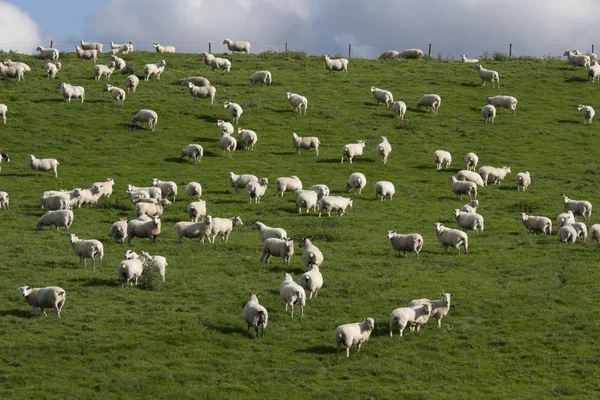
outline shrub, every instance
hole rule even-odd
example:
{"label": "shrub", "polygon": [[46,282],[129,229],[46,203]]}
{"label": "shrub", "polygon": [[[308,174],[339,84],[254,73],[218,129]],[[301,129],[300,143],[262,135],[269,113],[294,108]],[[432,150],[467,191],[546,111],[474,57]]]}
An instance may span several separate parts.
{"label": "shrub", "polygon": [[141,275],[138,280],[138,285],[141,289],[146,290],[158,290],[162,287],[163,283],[158,266],[155,262],[151,261],[152,262],[146,262],[143,267],[143,271]]}

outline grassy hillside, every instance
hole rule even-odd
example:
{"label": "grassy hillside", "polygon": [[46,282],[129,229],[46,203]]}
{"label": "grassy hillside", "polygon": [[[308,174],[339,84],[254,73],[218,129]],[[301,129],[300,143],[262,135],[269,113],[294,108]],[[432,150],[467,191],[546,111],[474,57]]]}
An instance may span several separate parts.
{"label": "grassy hillside", "polygon": [[[0,295],[0,396],[4,398],[149,398],[282,398],[292,391],[305,398],[540,398],[552,395],[599,397],[597,345],[600,337],[596,315],[598,243],[560,244],[556,238],[529,235],[518,217],[519,211],[554,218],[562,211],[561,193],[598,204],[599,167],[597,122],[585,126],[576,104],[597,106],[598,84],[587,84],[584,69],[572,71],[564,61],[519,60],[483,63],[500,72],[501,88],[483,87],[471,65],[432,59],[419,62],[351,59],[348,74],[326,72],[321,58],[291,54],[227,55],[233,65],[231,73],[206,70],[200,55],[164,55],[168,65],[160,80],[141,81],[136,94],[128,94],[124,105],[117,105],[105,90],[105,81],[93,81],[93,63],[64,53],[56,82],[43,77],[44,61],[28,56],[11,56],[32,66],[22,82],[0,80],[0,102],[9,106],[8,123],[0,128],[0,145],[12,158],[1,166],[0,189],[10,193],[11,211],[0,213]],[[288,268],[277,258],[268,265],[259,263],[260,238],[249,226],[255,221],[285,228],[291,237],[311,236],[326,258],[321,268],[326,284],[308,304],[304,317],[289,318],[278,295],[283,271],[294,272],[296,281],[303,272],[299,247]],[[464,167],[463,156],[471,150],[479,155],[480,165],[511,166],[512,172],[501,186],[481,188],[479,198],[486,225],[483,234],[469,233],[469,255],[446,253],[436,240],[433,226],[438,221],[455,228],[453,209],[466,204],[453,196],[447,178]],[[36,221],[43,213],[37,202],[43,190],[86,187],[109,176],[115,179],[115,194],[95,207],[76,209],[72,232],[85,239],[100,239],[105,245],[104,267],[96,270],[80,265],[63,231],[35,231]],[[134,206],[125,197],[126,184],[149,185],[154,177],[179,183],[179,196],[163,217],[163,232],[154,244],[135,238],[129,246],[116,243],[109,235],[110,224],[122,217],[134,217]],[[274,185],[276,177],[298,175],[306,187],[323,182],[337,195],[343,195],[347,177],[358,170],[367,176],[367,188],[343,217],[297,214],[292,193],[276,199]],[[202,244],[188,239],[178,246],[172,224],[187,219],[184,186],[189,181],[201,182],[209,214],[220,217],[241,216],[245,226],[234,231],[228,243]],[[432,320],[417,334],[389,337],[389,312],[417,297],[439,298],[441,292],[454,293],[452,307],[439,330]],[[161,290],[119,289],[116,268],[127,248],[168,257],[167,280]],[[239,126],[255,130],[259,137],[255,152],[237,151],[229,159],[217,148],[217,118],[229,119],[222,101],[236,101],[245,108]],[[30,317],[30,309],[16,288],[23,285],[64,287],[68,297],[60,320],[55,315]],[[373,317],[377,325],[369,341],[347,359],[335,354],[333,335],[336,326]],[[271,184],[260,205],[250,204],[244,194],[236,197],[226,180],[229,171],[268,177]],[[270,316],[265,339],[255,339],[240,316],[249,291],[258,292]],[[421,233],[426,243],[420,257],[398,258],[387,240],[386,230]],[[516,117],[502,108],[494,124],[484,122],[479,111],[488,95],[509,94],[519,99]],[[217,88],[217,102],[193,101],[178,79],[193,75],[205,75]],[[385,106],[376,106],[369,89],[373,85],[387,89],[409,106],[406,119],[399,122]],[[110,82],[122,87],[128,73],[143,75],[143,64],[163,59],[155,53],[137,52],[125,57],[130,72],[114,74]],[[36,178],[28,163],[28,154],[59,159],[59,178],[46,173]],[[311,150],[296,156],[290,133],[319,136],[323,145],[318,158]],[[132,115],[146,107],[160,115],[156,131],[130,127]],[[352,164],[339,162],[342,146],[358,139],[367,141],[365,156]],[[64,102],[55,86],[62,81],[86,87],[86,102]],[[394,201],[375,202],[371,187],[379,180],[390,180],[397,186]],[[415,110],[416,101],[425,93],[438,93],[443,99],[438,115]],[[308,97],[308,116],[295,115],[283,96],[288,90]],[[189,143],[200,143],[206,152],[201,164],[178,160],[179,152]],[[394,146],[387,167],[375,160],[375,145],[384,134]],[[455,160],[449,170],[436,171],[431,156],[436,149],[450,150]],[[250,86],[248,76],[261,69],[271,70],[275,84],[270,87]],[[526,193],[518,193],[513,181],[516,172],[531,170],[532,184]]]}

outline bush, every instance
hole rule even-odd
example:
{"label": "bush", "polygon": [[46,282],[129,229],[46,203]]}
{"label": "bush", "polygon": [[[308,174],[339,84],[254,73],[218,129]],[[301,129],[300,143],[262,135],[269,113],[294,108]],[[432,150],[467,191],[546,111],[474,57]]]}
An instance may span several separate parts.
{"label": "bush", "polygon": [[146,290],[158,290],[162,287],[163,283],[158,266],[155,262],[151,261],[144,264],[142,273],[138,280],[138,285],[141,289]]}

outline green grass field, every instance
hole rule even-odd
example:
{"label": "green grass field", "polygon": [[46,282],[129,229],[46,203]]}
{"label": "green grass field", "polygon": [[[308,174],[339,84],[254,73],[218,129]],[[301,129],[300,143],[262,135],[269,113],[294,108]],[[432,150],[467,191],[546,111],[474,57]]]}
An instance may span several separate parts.
{"label": "green grass field", "polygon": [[[168,61],[161,80],[141,81],[135,94],[128,94],[124,105],[117,105],[105,90],[105,81],[93,80],[93,62],[62,54],[63,67],[54,82],[43,76],[44,61],[32,56],[10,55],[32,67],[24,82],[0,80],[0,102],[8,105],[8,124],[0,126],[0,145],[12,158],[1,166],[0,189],[10,194],[9,212],[0,212],[0,345],[0,397],[7,399],[36,398],[354,398],[467,399],[546,398],[553,396],[600,398],[598,341],[600,324],[594,313],[600,276],[598,243],[561,244],[556,238],[530,235],[518,218],[521,211],[554,219],[563,210],[561,193],[597,204],[600,168],[596,150],[600,145],[596,122],[585,126],[577,104],[596,105],[600,84],[587,84],[585,69],[571,70],[566,61],[525,59],[482,63],[500,73],[500,89],[482,85],[471,64],[432,59],[420,61],[350,60],[348,74],[327,72],[320,57],[302,57],[299,53],[225,56],[234,64],[230,73],[206,70],[200,55],[137,52],[124,57],[131,71],[143,76],[143,64]],[[309,235],[326,256],[321,269],[325,282],[317,298],[309,301],[303,317],[290,318],[278,294],[283,271],[294,272],[296,282],[304,270],[298,246],[289,268],[275,257],[269,265],[259,263],[261,238],[249,227],[256,220],[285,229],[295,239]],[[511,166],[512,172],[501,185],[479,189],[480,213],[486,218],[483,234],[469,233],[469,254],[445,253],[435,238],[434,222],[456,227],[452,210],[466,204],[453,196],[447,178],[464,168],[463,156],[472,151],[479,155],[480,165]],[[114,195],[96,206],[77,208],[71,232],[83,239],[100,239],[105,245],[103,269],[80,265],[63,230],[35,232],[36,221],[44,212],[37,203],[43,190],[87,187],[110,176],[116,181]],[[162,218],[162,233],[155,244],[135,238],[129,246],[117,243],[109,235],[109,226],[122,217],[134,218],[134,206],[125,196],[125,185],[148,186],[154,177],[179,183],[179,196]],[[356,170],[367,175],[367,187],[344,216],[297,215],[293,194],[275,198],[275,178],[297,174],[306,186],[326,183],[335,195],[343,195],[347,177]],[[228,243],[203,244],[188,239],[178,246],[172,224],[188,219],[184,186],[189,181],[201,182],[209,214],[216,217],[241,216],[245,226],[232,232]],[[438,299],[441,292],[453,292],[452,308],[438,330],[432,320],[418,332],[389,338],[389,312],[415,298]],[[167,281],[159,290],[119,289],[116,267],[127,248],[168,257]],[[229,119],[223,101],[238,101],[245,109],[239,125],[259,133],[255,152],[237,150],[230,159],[218,149],[216,119]],[[17,288],[23,286],[62,286],[68,294],[61,318],[32,314]],[[375,318],[375,331],[359,353],[336,355],[333,336],[336,326],[368,318]],[[246,195],[236,196],[228,184],[228,171],[267,177],[271,183],[261,203],[249,205]],[[261,293],[260,301],[270,312],[264,340],[249,334],[241,315],[249,291]],[[425,244],[420,257],[398,258],[387,240],[386,230],[423,235]],[[501,108],[494,124],[484,122],[480,112],[488,95],[509,94],[519,99],[516,116]],[[196,104],[178,79],[194,75],[206,76],[217,89],[216,103],[201,99]],[[372,85],[389,90],[409,107],[404,121],[397,120],[390,109],[376,105],[369,90]],[[36,178],[28,163],[28,154],[59,159],[59,177],[46,172]],[[297,157],[291,142],[291,132],[322,139],[319,158],[310,150]],[[131,117],[145,107],[160,115],[156,131],[130,127]],[[55,86],[62,81],[86,87],[86,102],[64,102]],[[341,147],[358,139],[367,141],[364,158],[340,165]],[[391,180],[397,188],[393,201],[375,201],[371,188],[379,180]],[[414,109],[418,99],[427,92],[443,97],[438,115]],[[180,151],[189,143],[201,143],[206,153],[200,165],[178,159]],[[308,97],[308,116],[295,115],[284,96],[288,90]],[[375,159],[375,145],[384,134],[394,147],[386,167]],[[436,171],[431,157],[436,149],[450,150],[454,159],[451,169]],[[271,87],[250,86],[248,76],[263,68],[272,71],[274,83]],[[531,170],[532,184],[525,193],[517,193],[514,175]],[[128,73],[117,73],[109,81],[121,88]]]}

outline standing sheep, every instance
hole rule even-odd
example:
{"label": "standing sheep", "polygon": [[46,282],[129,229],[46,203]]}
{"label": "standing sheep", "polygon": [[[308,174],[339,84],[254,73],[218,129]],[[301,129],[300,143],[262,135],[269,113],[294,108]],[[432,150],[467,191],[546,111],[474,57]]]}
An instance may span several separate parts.
{"label": "standing sheep", "polygon": [[536,234],[539,233],[543,233],[548,236],[552,235],[551,234],[552,228],[552,222],[549,218],[541,216],[530,216],[525,213],[520,213],[521,220],[528,231]]}
{"label": "standing sheep", "polygon": [[293,239],[287,237],[282,239],[274,238],[269,238],[265,240],[262,245],[262,254],[260,258],[260,262],[263,262],[263,258],[267,264],[268,264],[272,255],[283,258],[285,265],[289,265],[291,257],[294,253]]}
{"label": "standing sheep", "polygon": [[235,41],[228,39],[224,39],[223,44],[226,44],[228,48],[232,53],[237,52],[244,52],[245,54],[249,54],[250,52],[250,43],[247,41]]}
{"label": "standing sheep", "polygon": [[69,234],[69,240],[71,244],[73,250],[76,256],[80,257],[80,263],[83,263],[85,268],[87,258],[91,258],[93,262],[93,267],[95,270],[96,256],[98,259],[100,269],[102,266],[102,261],[104,253],[103,244],[99,241],[94,239],[88,240],[80,240],[76,234]]}
{"label": "standing sheep", "polygon": [[316,212],[318,201],[318,193],[312,190],[304,190],[300,191],[295,191],[296,197],[296,207],[300,215],[301,209],[304,208],[306,209],[306,213],[308,214],[311,208]]}
{"label": "standing sheep", "polygon": [[70,103],[72,98],[81,98],[81,102],[83,103],[85,99],[85,89],[81,86],[73,86],[64,82],[62,82],[55,87],[60,90],[61,94],[65,100]]}
{"label": "standing sheep", "polygon": [[197,101],[198,97],[203,98],[209,98],[211,105],[214,104],[214,100],[216,93],[216,88],[213,86],[196,86],[193,82],[188,82],[187,87],[188,85],[190,95],[194,98],[195,103]]}
{"label": "standing sheep", "polygon": [[327,196],[329,196],[330,192],[329,187],[326,185],[322,184],[319,184],[311,186],[310,190],[313,191],[317,192],[318,200],[320,201],[322,197]]}
{"label": "standing sheep", "polygon": [[173,181],[163,181],[157,178],[153,178],[152,183],[153,187],[158,187],[161,191],[161,197],[165,199],[172,195],[173,195],[173,202],[175,202],[178,191],[177,184]]}
{"label": "standing sheep", "polygon": [[189,144],[181,151],[179,159],[183,159],[186,155],[190,160],[193,159],[195,164],[196,163],[201,163],[201,159],[203,156],[203,148],[201,145],[197,144]]}
{"label": "standing sheep", "polygon": [[391,107],[392,103],[394,102],[392,93],[389,91],[372,86],[370,90],[374,98],[377,102],[377,106],[380,103],[385,103],[388,108]]}
{"label": "standing sheep", "polygon": [[304,114],[306,117],[307,111],[307,98],[298,94],[287,92],[285,95],[287,100],[290,105],[292,105],[294,111],[295,113],[297,109],[300,115],[302,115],[302,110],[304,107]]}
{"label": "standing sheep", "polygon": [[235,189],[236,196],[239,192],[239,188],[245,188],[249,182],[258,182],[259,178],[254,175],[250,174],[245,174],[237,175],[233,172],[229,172],[229,183],[231,187]]}
{"label": "standing sheep", "polygon": [[129,94],[130,88],[134,94],[139,83],[139,78],[135,75],[130,75],[126,78],[125,85]]}
{"label": "standing sheep", "polygon": [[501,168],[497,168],[489,166],[484,166],[477,170],[483,181],[485,186],[487,186],[489,181],[492,181],[494,185],[498,183],[499,185],[504,178],[505,178],[508,173],[512,173],[510,167],[505,166]]}
{"label": "standing sheep", "polygon": [[414,307],[429,303],[432,305],[432,310],[429,318],[436,318],[437,329],[441,328],[441,321],[448,313],[450,308],[451,298],[454,295],[451,293],[441,293],[442,298],[440,300],[436,300],[432,301],[426,298],[420,299],[414,299],[409,302],[409,307]]}
{"label": "standing sheep", "polygon": [[477,200],[472,200],[471,202],[462,206],[460,210],[464,212],[473,213],[475,213],[477,209],[479,206],[479,201]]}
{"label": "standing sheep", "polygon": [[516,184],[519,192],[521,188],[523,188],[523,193],[531,183],[531,179],[529,170],[524,172],[521,172],[516,175]]}
{"label": "standing sheep", "polygon": [[221,58],[215,58],[214,55],[204,52],[203,57],[205,63],[211,70],[218,69],[230,72],[231,67],[231,63],[229,60]]}
{"label": "standing sheep", "polygon": [[360,196],[362,190],[366,185],[367,181],[365,175],[359,172],[355,172],[350,175],[347,181],[345,190],[348,194],[352,189],[356,195],[357,191]]}
{"label": "standing sheep", "polygon": [[272,228],[257,220],[252,226],[251,230],[258,230],[262,242],[265,242],[267,239],[272,238],[284,239],[288,236],[285,230],[281,228]]}
{"label": "standing sheep", "polygon": [[498,72],[491,70],[486,69],[480,64],[476,64],[474,67],[475,70],[477,70],[482,82],[482,86],[485,86],[485,82],[491,80],[492,84],[493,89],[495,83],[498,88],[499,86],[499,76]]}
{"label": "standing sheep", "polygon": [[340,345],[343,344],[346,348],[346,355],[349,357],[351,345],[356,345],[357,351],[360,351],[361,344],[368,340],[374,328],[374,318],[366,318],[361,322],[341,325],[336,328],[335,335],[335,343],[337,354],[340,352]]}
{"label": "standing sheep", "polygon": [[444,227],[442,223],[435,223],[435,231],[438,242],[444,247],[447,253],[449,247],[454,247],[457,251],[457,255],[460,255],[460,246],[463,246],[466,254],[468,254],[468,237],[466,233],[459,230]]}
{"label": "standing sheep", "polygon": [[385,136],[381,136],[381,140],[379,144],[377,145],[376,150],[376,157],[381,159],[384,165],[388,164],[387,163],[387,159],[392,150],[391,144],[388,141],[387,137]]}
{"label": "standing sheep", "polygon": [[589,201],[583,200],[573,200],[563,194],[564,202],[564,207],[565,211],[572,211],[574,215],[581,215],[586,220],[590,220],[591,216],[592,209],[592,205]]}
{"label": "standing sheep", "polygon": [[113,223],[110,228],[110,233],[113,238],[121,243],[124,243],[127,238],[127,218],[122,218],[118,221]]}
{"label": "standing sheep", "polygon": [[21,79],[25,80],[24,77],[24,72],[26,71],[25,67],[21,65],[17,65],[9,66],[2,64],[0,64],[0,76],[4,76],[6,78],[17,78],[18,81],[21,81]]}
{"label": "standing sheep", "polygon": [[144,69],[144,80],[147,82],[152,75],[156,75],[157,80],[160,80],[160,77],[166,66],[166,61],[161,59],[158,63],[154,64],[145,64]]}
{"label": "standing sheep", "polygon": [[561,227],[560,227],[557,234],[558,238],[559,241],[565,243],[575,243],[578,237],[578,234],[574,227],[570,225],[566,225]]}
{"label": "standing sheep", "polygon": [[198,200],[200,201],[192,202],[189,204],[187,209],[188,215],[193,222],[197,222],[198,220],[203,218],[207,215],[206,206],[206,201],[202,200]]}
{"label": "standing sheep", "polygon": [[124,283],[126,287],[128,283],[129,284],[135,283],[136,287],[138,284],[138,280],[143,272],[143,267],[146,260],[145,256],[140,255],[130,250],[126,250],[126,259],[121,261],[118,265],[117,269],[120,287],[122,290]]}
{"label": "standing sheep", "polygon": [[456,178],[460,181],[467,181],[472,182],[478,185],[478,186],[484,186],[484,181],[481,176],[477,172],[466,170],[461,170],[456,174]]}
{"label": "standing sheep", "polygon": [[416,109],[419,110],[423,106],[427,107],[429,111],[430,109],[436,115],[441,104],[441,97],[436,94],[426,94],[416,103]]}
{"label": "standing sheep", "polygon": [[293,175],[289,177],[280,177],[275,180],[276,186],[276,196],[279,196],[280,193],[282,198],[285,192],[293,192],[297,190],[302,189],[302,182],[297,176]]}
{"label": "standing sheep", "polygon": [[351,199],[338,196],[323,196],[319,202],[320,206],[319,213],[319,217],[321,217],[323,210],[326,210],[329,217],[331,217],[331,210],[337,210],[340,217],[344,215],[346,208],[348,207],[352,208],[353,204],[353,200]]}
{"label": "standing sheep", "polygon": [[125,98],[126,97],[125,92],[123,89],[107,84],[107,90],[117,103],[124,104]]}
{"label": "standing sheep", "polygon": [[142,109],[133,117],[132,122],[132,129],[135,129],[137,121],[142,121],[142,127],[146,122],[154,133],[158,120],[158,116],[156,112],[152,110],[146,109]]}
{"label": "standing sheep", "polygon": [[62,65],[59,61],[55,63],[46,63],[44,67],[44,70],[49,79],[54,79],[56,75],[61,69]]}
{"label": "standing sheep", "polygon": [[400,119],[404,120],[404,116],[406,112],[407,108],[406,104],[402,101],[394,101],[391,106],[392,110],[399,120]]}
{"label": "standing sheep", "polygon": [[573,71],[577,66],[582,66],[586,68],[590,66],[591,60],[589,56],[584,54],[581,54],[577,51],[567,50],[563,55],[568,58],[568,62],[572,67]]}
{"label": "standing sheep", "polygon": [[257,136],[256,132],[252,130],[244,129],[240,127],[239,129],[238,127],[238,135],[242,141],[245,150],[251,149],[249,150],[254,151],[254,147],[257,142]]}
{"label": "standing sheep", "polygon": [[313,136],[314,137],[299,137],[296,132],[292,132],[292,138],[293,144],[296,149],[297,155],[300,155],[300,149],[309,149],[314,148],[318,157],[319,154],[319,148],[320,142],[318,138]]}
{"label": "standing sheep", "polygon": [[481,233],[484,229],[484,220],[483,216],[474,212],[472,213],[464,212],[458,209],[454,209],[455,217],[457,225],[465,231],[468,230],[473,230],[478,233]]}
{"label": "standing sheep", "polygon": [[97,64],[94,68],[94,74],[95,80],[100,80],[102,76],[106,76],[105,80],[109,80],[116,67],[115,63],[111,61],[108,65]]}
{"label": "standing sheep", "polygon": [[166,268],[168,265],[166,258],[162,256],[158,255],[151,256],[150,254],[142,250],[141,254],[145,259],[147,264],[152,264],[152,263],[158,267],[158,271],[162,281],[165,282],[165,278]]}
{"label": "standing sheep", "polygon": [[325,64],[325,68],[331,72],[332,71],[341,71],[347,73],[348,71],[348,60],[344,58],[336,59],[332,59],[327,55],[325,55],[324,58]]}
{"label": "standing sheep", "polygon": [[463,200],[462,199],[463,194],[468,194],[471,200],[476,199],[477,193],[477,186],[474,182],[466,181],[458,181],[456,177],[452,176],[449,179],[453,193],[456,194],[457,199]]}
{"label": "standing sheep", "polygon": [[100,53],[102,53],[103,49],[103,45],[102,43],[92,42],[86,42],[85,40],[81,40],[80,42],[81,46],[84,50],[96,50]]}
{"label": "standing sheep", "polygon": [[[239,216],[231,218],[213,218],[211,226],[212,241],[213,245],[216,237],[217,236],[221,236],[222,241],[228,242],[228,238],[235,226],[243,226],[243,222]],[[210,242],[210,236],[209,239]]]}
{"label": "standing sheep", "polygon": [[265,84],[270,86],[272,83],[272,76],[270,71],[265,70],[261,71],[258,71],[253,74],[249,79],[252,84],[256,83],[260,83],[261,87],[264,83]]}
{"label": "standing sheep", "polygon": [[147,221],[135,220],[129,221],[127,227],[127,241],[129,245],[131,241],[134,237],[143,238],[148,238],[152,242],[156,242],[156,238],[161,232],[161,222],[160,217],[155,215],[151,219]]}
{"label": "standing sheep", "polygon": [[478,163],[478,156],[474,153],[470,152],[465,155],[464,160],[466,165],[466,169],[469,171],[475,171]]}
{"label": "standing sheep", "polygon": [[97,58],[98,52],[97,50],[93,49],[86,50],[81,48],[80,46],[76,46],[76,54],[78,58],[81,58],[87,60],[92,60],[92,58],[94,62],[97,62]]}
{"label": "standing sheep", "polygon": [[265,307],[259,304],[257,295],[250,292],[248,301],[244,307],[243,314],[243,318],[246,322],[249,330],[251,326],[255,328],[256,332],[256,337],[258,338],[259,327],[262,327],[262,336],[264,339],[264,331],[267,325],[268,321],[268,313]]}
{"label": "standing sheep", "polygon": [[434,153],[433,157],[435,165],[436,165],[436,169],[441,169],[443,164],[445,164],[445,168],[448,169],[448,168],[451,164],[452,160],[451,154],[448,152],[444,150],[436,150]]}
{"label": "standing sheep", "polygon": [[557,218],[557,228],[560,228],[564,226],[569,225],[576,222],[574,216],[573,212],[569,210],[569,211],[559,214]]}
{"label": "standing sheep", "polygon": [[484,105],[481,110],[482,116],[483,116],[486,123],[490,121],[490,119],[493,124],[496,116],[496,109],[493,105],[490,104]]}
{"label": "standing sheep", "polygon": [[584,124],[587,123],[591,124],[595,113],[594,109],[590,106],[582,105],[578,105],[578,110],[580,111],[584,118]]}
{"label": "standing sheep", "polygon": [[594,241],[595,240],[600,243],[600,224],[593,224],[589,229],[589,233],[590,241]]}
{"label": "standing sheep", "polygon": [[191,238],[199,238],[201,243],[204,243],[204,239],[206,238],[210,241],[210,237],[212,230],[212,216],[208,215],[203,218],[202,222],[190,222],[184,221],[178,222],[173,226],[176,232],[178,237],[178,243],[181,244],[182,237]]}
{"label": "standing sheep", "polygon": [[303,316],[303,312],[306,301],[306,296],[305,291],[303,287],[295,283],[289,273],[285,273],[283,279],[282,283],[280,286],[280,297],[284,300],[285,304],[285,309],[286,313],[289,305],[291,306],[291,316],[293,319],[294,309],[294,304],[300,304],[301,316]]}
{"label": "standing sheep", "polygon": [[154,42],[153,45],[157,53],[175,53],[176,49],[174,46],[163,46],[158,43],[159,42]]}
{"label": "standing sheep", "polygon": [[0,191],[0,209],[7,211],[9,210],[9,197],[8,193],[4,191]]}
{"label": "standing sheep", "polygon": [[229,111],[230,116],[233,123],[238,124],[239,120],[239,119],[243,113],[243,109],[242,108],[239,104],[232,102],[224,102],[223,107]]}
{"label": "standing sheep", "polygon": [[317,297],[318,291],[323,285],[323,278],[318,266],[311,264],[308,269],[300,278],[300,285],[306,290],[310,292],[309,300],[313,298],[313,293],[315,298]]}
{"label": "standing sheep", "polygon": [[55,226],[57,231],[59,225],[64,226],[66,231],[68,232],[74,218],[73,212],[70,210],[52,210],[45,213],[37,222],[36,227],[36,231],[39,231],[42,227],[46,226],[50,226],[51,231],[53,226]]}
{"label": "standing sheep", "polygon": [[195,197],[199,200],[202,194],[202,187],[200,183],[196,182],[190,182],[186,185],[185,192],[192,201]]}
{"label": "standing sheep", "polygon": [[357,140],[357,143],[351,143],[345,145],[342,151],[341,158],[341,163],[343,163],[345,157],[348,157],[351,164],[354,157],[362,157],[365,146],[365,140]]}
{"label": "standing sheep", "polygon": [[498,96],[488,97],[485,104],[492,105],[497,108],[501,107],[508,108],[512,110],[514,116],[516,112],[516,107],[518,102],[516,98],[511,96],[501,95],[496,95]]}
{"label": "standing sheep", "polygon": [[29,286],[24,286],[19,288],[23,297],[32,308],[32,315],[35,315],[35,309],[40,308],[43,314],[47,316],[45,308],[51,308],[55,309],[58,317],[60,318],[60,314],[66,299],[66,293],[64,289],[57,287],[33,288]]}
{"label": "standing sheep", "polygon": [[258,182],[252,181],[247,184],[245,189],[248,196],[250,204],[252,204],[252,199],[255,199],[255,204],[259,203],[261,198],[263,197],[266,191],[268,184],[268,178],[261,178]]}
{"label": "standing sheep", "polygon": [[392,182],[386,181],[377,181],[374,187],[375,199],[379,197],[382,202],[386,198],[392,199],[395,192],[395,188]]}
{"label": "standing sheep", "polygon": [[412,307],[404,307],[393,310],[390,316],[390,337],[393,337],[393,328],[397,326],[399,327],[399,331],[400,337],[403,337],[403,331],[408,325],[411,331],[416,329],[417,333],[420,329],[420,327],[428,321],[432,310],[432,303],[425,303],[425,304]]}
{"label": "standing sheep", "polygon": [[312,265],[318,267],[320,267],[324,260],[323,255],[319,248],[312,243],[311,239],[304,237],[302,237],[299,242],[299,246],[303,249],[303,253],[301,259],[304,265],[307,270]]}
{"label": "standing sheep", "polygon": [[398,234],[394,231],[387,231],[387,237],[391,244],[393,249],[397,251],[398,258],[400,255],[401,251],[405,257],[407,257],[406,252],[409,251],[413,251],[418,259],[419,254],[422,249],[424,243],[423,238],[420,234],[416,233],[410,234]]}
{"label": "standing sheep", "polygon": [[54,61],[57,61],[59,57],[59,52],[57,49],[53,48],[45,48],[42,46],[38,46],[36,50],[40,52],[40,57],[44,59],[50,59]]}
{"label": "standing sheep", "polygon": [[230,158],[235,150],[236,150],[237,146],[237,141],[234,137],[229,134],[223,134],[219,142],[219,146],[222,150],[222,152],[223,156],[226,152]]}
{"label": "standing sheep", "polygon": [[48,171],[53,171],[56,178],[57,176],[57,169],[59,164],[57,160],[49,158],[45,159],[38,159],[33,155],[29,154],[30,167],[36,171],[36,176],[38,176],[38,172],[41,171],[45,172]]}
{"label": "standing sheep", "polygon": [[[6,124],[7,110],[7,106],[4,104],[0,104],[0,116],[2,116],[3,122],[5,126]],[[0,161],[1,163],[1,158]]]}

